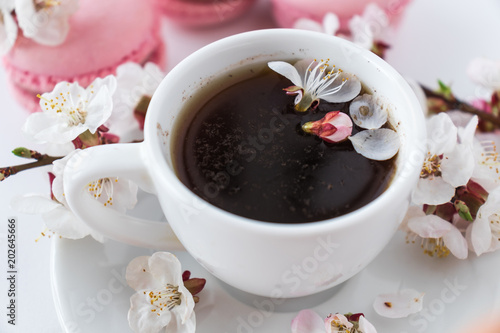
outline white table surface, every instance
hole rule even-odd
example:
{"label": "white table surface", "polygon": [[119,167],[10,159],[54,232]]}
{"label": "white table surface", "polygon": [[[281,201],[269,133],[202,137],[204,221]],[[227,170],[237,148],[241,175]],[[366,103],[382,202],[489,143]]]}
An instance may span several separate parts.
{"label": "white table surface", "polygon": [[[476,56],[485,56],[500,60],[500,44],[497,39],[500,28],[500,2],[496,0],[414,0],[404,17],[392,43],[393,47],[388,53],[387,60],[404,75],[411,77],[427,85],[434,86],[437,78],[452,84],[457,95],[463,98],[475,97],[479,91],[465,74],[466,64]],[[49,194],[47,170],[42,168],[21,173],[8,179],[0,184],[0,309],[0,332],[62,332],[57,317],[50,285],[50,255],[51,239],[45,237],[35,242],[44,228],[41,217],[21,214],[11,209],[9,203],[12,197],[31,192]],[[257,6],[241,18],[229,24],[209,29],[194,30],[184,29],[167,22],[163,28],[167,46],[169,68],[200,47],[210,42],[235,33],[257,29],[274,27],[268,0],[259,0]],[[0,74],[0,99],[1,103],[0,138],[0,166],[14,165],[25,162],[9,153],[14,148],[20,146],[38,148],[21,135],[21,128],[28,114],[12,98],[7,88],[5,74],[2,68]],[[7,221],[9,217],[16,217],[18,222],[17,237],[17,311],[16,326],[7,325],[6,309],[7,303],[7,254],[6,245]],[[500,268],[484,273],[500,275]],[[288,332],[290,328],[284,327],[282,332]],[[404,237],[400,233],[395,237]]]}

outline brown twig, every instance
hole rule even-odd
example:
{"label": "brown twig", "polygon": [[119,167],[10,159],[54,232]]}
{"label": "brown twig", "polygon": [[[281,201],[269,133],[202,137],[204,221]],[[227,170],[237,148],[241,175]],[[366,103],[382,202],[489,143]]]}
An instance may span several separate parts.
{"label": "brown twig", "polygon": [[63,158],[64,157],[55,157],[44,154],[37,157],[37,161],[30,163],[13,166],[3,167],[5,168],[0,168],[0,181],[2,181],[10,176],[11,176],[20,172],[34,168],[52,164],[56,160]]}
{"label": "brown twig", "polygon": [[447,110],[433,110],[439,112],[445,112],[449,110],[459,110],[468,113],[476,115],[481,119],[488,122],[492,123],[495,127],[500,128],[500,118],[493,114],[477,108],[452,96],[451,98],[448,98],[442,94],[434,91],[428,88],[421,84],[421,88],[422,88],[427,98],[434,98],[440,100],[446,106]]}

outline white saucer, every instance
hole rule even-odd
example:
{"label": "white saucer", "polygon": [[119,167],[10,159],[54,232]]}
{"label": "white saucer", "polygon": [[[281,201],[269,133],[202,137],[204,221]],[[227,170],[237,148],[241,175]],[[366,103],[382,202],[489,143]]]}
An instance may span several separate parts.
{"label": "white saucer", "polygon": [[[190,270],[193,277],[207,278],[206,287],[199,296],[201,300],[196,306],[197,332],[240,333],[258,332],[263,333],[290,332],[290,322],[301,309],[312,308],[324,318],[331,312],[363,312],[381,333],[401,333],[426,332],[455,333],[464,325],[493,309],[500,309],[500,253],[487,254],[480,257],[473,255],[464,262],[451,257],[443,259],[429,257],[423,254],[419,246],[406,244],[404,233],[398,232],[385,250],[362,272],[338,287],[323,293],[303,298],[286,300],[268,299],[240,292],[214,278],[186,252],[175,252],[185,269]],[[127,320],[129,299],[133,292],[126,284],[123,274],[127,265],[135,256],[150,255],[152,251],[126,245],[111,241],[101,244],[88,237],[81,240],[58,239],[53,241],[52,256],[52,286],[58,315],[65,332],[79,333],[130,332]],[[395,292],[400,288],[412,288],[426,293],[424,300],[424,310],[416,315],[401,319],[386,319],[376,314],[371,306],[377,294]]]}

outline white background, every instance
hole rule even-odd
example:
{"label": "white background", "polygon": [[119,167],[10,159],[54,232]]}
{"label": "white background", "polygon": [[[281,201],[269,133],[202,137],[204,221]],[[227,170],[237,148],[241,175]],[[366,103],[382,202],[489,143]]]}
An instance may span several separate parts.
{"label": "white background", "polygon": [[[467,99],[476,95],[480,92],[467,77],[465,71],[468,62],[476,56],[485,56],[500,60],[500,44],[497,39],[500,28],[500,3],[496,0],[413,0],[392,42],[393,46],[386,59],[404,75],[434,87],[437,78],[451,84],[458,96]],[[8,204],[13,196],[32,192],[50,194],[46,168],[25,172],[0,183],[0,332],[58,332],[62,330],[57,318],[51,290],[50,270],[51,240],[45,237],[35,242],[44,228],[41,217],[21,214],[12,210]],[[164,36],[167,44],[168,68],[172,67],[186,56],[205,44],[228,35],[249,30],[274,27],[269,3],[265,0],[260,0],[257,5],[243,17],[226,25],[209,29],[193,30],[180,28],[168,22],[164,26]],[[21,128],[28,114],[13,100],[7,88],[4,70],[0,70],[0,167],[26,162],[9,153],[17,146],[37,147],[22,136]],[[18,222],[17,237],[17,325],[14,329],[6,324],[7,286],[5,277],[7,256],[6,243],[7,221],[8,217],[16,217]],[[478,284],[484,282],[481,276],[492,275],[500,276],[498,267],[476,272]],[[471,258],[462,264],[469,267],[476,258]],[[289,332],[289,324],[282,326],[282,332]],[[463,307],[468,308],[467,300],[463,299]],[[403,234],[396,234],[396,238],[403,238]],[[497,293],[496,306],[500,302]],[[421,274],[425,275],[426,271],[422,269]],[[479,313],[471,309],[472,314]],[[378,329],[383,332],[389,329]],[[498,290],[498,284],[493,290]]]}

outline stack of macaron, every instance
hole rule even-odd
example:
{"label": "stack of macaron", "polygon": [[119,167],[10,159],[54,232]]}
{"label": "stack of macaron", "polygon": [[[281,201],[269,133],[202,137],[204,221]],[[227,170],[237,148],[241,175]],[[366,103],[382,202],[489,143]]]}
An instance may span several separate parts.
{"label": "stack of macaron", "polygon": [[130,61],[139,63],[153,62],[165,68],[165,47],[160,34],[160,26],[161,14],[157,9],[155,0],[80,0],[78,9],[69,18],[69,30],[63,42],[57,45],[44,45],[20,33],[13,46],[3,59],[10,87],[14,95],[29,111],[39,111],[39,100],[36,95],[51,91],[57,83],[62,81],[77,82],[84,87],[91,83],[96,77],[103,77],[110,74],[114,74],[118,66]]}
{"label": "stack of macaron", "polygon": [[412,0],[306,0],[272,0],[273,6],[273,14],[276,22],[279,26],[287,28],[293,27],[296,21],[301,18],[306,18],[321,22],[325,14],[329,12],[336,14],[339,18],[341,31],[348,31],[348,21],[355,15],[361,15],[366,7],[369,3],[374,3],[385,11],[391,22],[396,22],[405,7]]}
{"label": "stack of macaron", "polygon": [[250,9],[256,0],[157,0],[161,9],[167,18],[172,21],[184,26],[195,27],[202,27],[214,25],[226,22],[234,19],[242,15]]}

